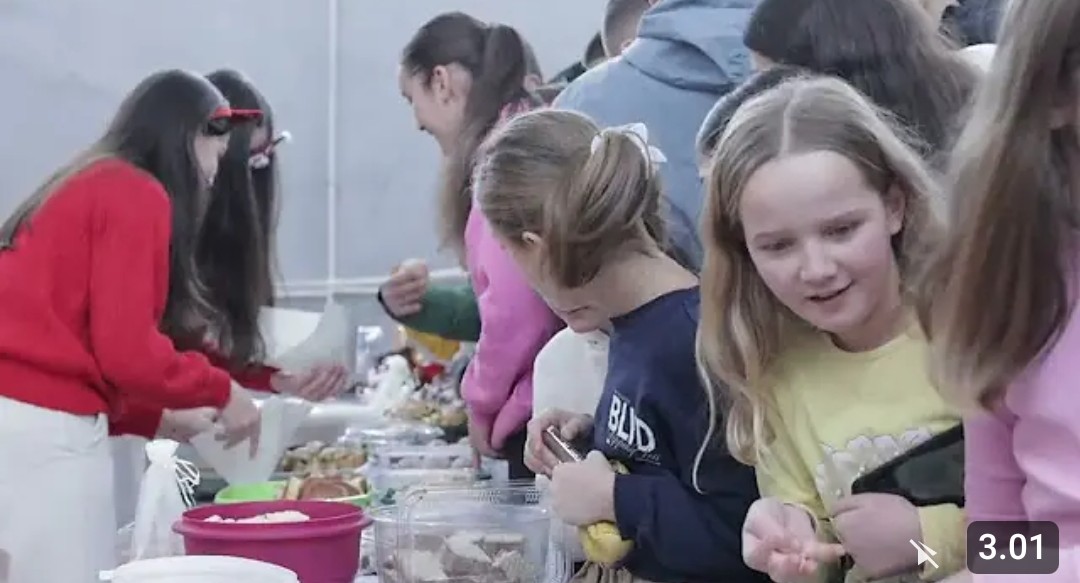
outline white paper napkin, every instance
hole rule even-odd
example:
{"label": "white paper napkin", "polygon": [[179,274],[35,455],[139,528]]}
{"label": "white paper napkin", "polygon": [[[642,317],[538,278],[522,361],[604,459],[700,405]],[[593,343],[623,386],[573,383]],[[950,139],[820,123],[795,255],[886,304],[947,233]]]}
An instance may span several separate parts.
{"label": "white paper napkin", "polygon": [[274,396],[264,401],[261,407],[261,426],[259,446],[254,459],[250,455],[250,447],[247,440],[227,450],[217,438],[217,430],[208,431],[194,437],[189,441],[202,460],[213,469],[230,485],[259,483],[269,480],[294,435],[313,407],[311,403],[292,397]]}
{"label": "white paper napkin", "polygon": [[259,326],[266,345],[267,357],[266,364],[288,372],[301,373],[317,364],[338,363],[348,366],[348,351],[350,343],[350,330],[348,313],[343,305],[332,300],[327,302],[322,314],[286,308],[265,307],[260,310]]}

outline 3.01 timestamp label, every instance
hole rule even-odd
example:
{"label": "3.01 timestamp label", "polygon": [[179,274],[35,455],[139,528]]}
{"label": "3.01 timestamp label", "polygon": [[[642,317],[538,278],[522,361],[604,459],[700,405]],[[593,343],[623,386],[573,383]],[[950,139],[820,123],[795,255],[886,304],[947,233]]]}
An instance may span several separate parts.
{"label": "3.01 timestamp label", "polygon": [[1059,564],[1059,529],[1055,523],[1047,521],[1032,522],[1022,521],[978,521],[970,524],[967,531],[967,564],[970,571],[976,574],[1050,574],[1057,571]]}

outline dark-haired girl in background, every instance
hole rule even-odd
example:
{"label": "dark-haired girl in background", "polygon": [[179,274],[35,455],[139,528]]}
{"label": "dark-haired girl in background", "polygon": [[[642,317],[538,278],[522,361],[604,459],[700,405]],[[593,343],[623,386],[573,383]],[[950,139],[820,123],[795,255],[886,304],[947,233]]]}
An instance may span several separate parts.
{"label": "dark-haired girl in background", "polygon": [[942,167],[953,136],[962,121],[961,116],[980,76],[938,32],[937,24],[919,4],[910,0],[762,0],[757,6],[747,27],[744,39],[756,68],[761,69],[777,64],[794,65],[821,74],[838,76],[867,96],[877,105],[890,111],[914,131],[928,147],[922,153],[937,167]]}
{"label": "dark-haired girl in background", "polygon": [[259,113],[233,111],[222,95],[203,76],[168,70],[148,77],[128,95],[102,137],[55,173],[0,226],[0,464],[6,471],[0,482],[0,546],[12,556],[8,583],[97,582],[99,570],[114,566],[115,522],[109,431],[152,436],[162,423],[161,409],[215,408],[231,445],[258,434],[259,413],[246,392],[198,352],[209,307],[193,263],[196,232],[229,133],[237,119]]}
{"label": "dark-haired girl in background", "polygon": [[760,94],[781,84],[787,80],[803,74],[810,74],[797,67],[782,65],[776,65],[754,74],[729,93],[720,98],[706,116],[695,139],[695,148],[697,152],[699,172],[703,179],[708,176],[712,155],[728,123],[740,106]]}
{"label": "dark-haired girl in background", "polygon": [[[545,303],[531,288],[493,235],[482,215],[474,207],[470,183],[478,145],[500,121],[541,104],[524,86],[527,70],[525,46],[520,35],[513,28],[498,24],[486,24],[456,11],[435,17],[419,29],[403,51],[399,82],[403,96],[411,103],[419,128],[436,138],[444,157],[439,198],[440,244],[453,250],[467,269],[477,302],[481,324],[475,354],[462,382],[462,393],[469,409],[469,438],[478,452],[489,457],[505,455],[510,463],[511,478],[532,475],[522,462],[526,423],[531,415],[533,360],[540,349],[561,325]],[[380,293],[384,306],[396,317],[410,315],[399,310],[402,287],[426,287],[426,267],[415,263],[401,270]],[[418,297],[411,315],[424,307],[422,299]]]}
{"label": "dark-haired girl in background", "polygon": [[207,298],[212,309],[208,329],[215,362],[230,371],[245,387],[291,394],[316,401],[340,394],[346,388],[348,372],[343,365],[330,363],[296,375],[287,374],[259,364],[266,356],[258,325],[260,308],[273,304],[274,293],[272,249],[278,209],[278,179],[276,148],[288,138],[287,132],[275,133],[273,114],[268,102],[247,77],[234,70],[218,70],[207,77],[235,108],[258,110],[263,112],[257,123],[241,125],[232,132],[213,186],[213,193],[200,231],[196,248],[197,266],[207,289]]}

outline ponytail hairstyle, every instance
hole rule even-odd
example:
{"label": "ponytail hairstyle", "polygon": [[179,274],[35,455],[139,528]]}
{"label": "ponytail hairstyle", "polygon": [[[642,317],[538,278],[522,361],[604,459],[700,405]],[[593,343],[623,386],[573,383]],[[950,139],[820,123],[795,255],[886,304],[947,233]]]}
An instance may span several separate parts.
{"label": "ponytail hairstyle", "polygon": [[526,233],[536,233],[543,241],[544,268],[557,285],[567,288],[578,288],[594,279],[604,265],[628,252],[652,253],[667,250],[659,176],[654,167],[659,152],[648,148],[643,138],[623,128],[601,130],[588,117],[569,111],[541,110],[518,117],[496,131],[484,145],[474,181],[476,197],[493,230],[508,241],[521,242]]}
{"label": "ponytail hairstyle", "polygon": [[523,87],[528,70],[526,49],[522,38],[514,28],[500,24],[486,24],[462,12],[450,12],[437,16],[422,26],[402,51],[402,68],[412,76],[421,75],[425,83],[429,85],[434,67],[456,64],[465,69],[472,79],[466,102],[463,125],[451,151],[447,153],[442,171],[439,204],[441,244],[454,250],[460,257],[464,257],[464,233],[472,202],[469,186],[477,149],[508,107],[520,104],[539,106],[540,102]]}
{"label": "ponytail hairstyle", "polygon": [[[824,77],[792,79],[748,101],[737,110],[723,133],[712,161],[702,225],[705,260],[701,280],[701,318],[698,335],[698,357],[709,392],[710,419],[718,420],[724,410],[728,448],[739,461],[755,465],[773,437],[767,420],[774,414],[770,375],[779,357],[789,348],[793,336],[807,330],[809,326],[776,299],[763,281],[748,252],[740,214],[742,195],[750,179],[769,162],[788,156],[817,151],[829,151],[842,155],[858,168],[867,184],[884,196],[893,191],[904,197],[903,227],[891,238],[905,302],[914,303],[913,276],[924,269],[930,253],[940,239],[940,227],[931,205],[939,196],[935,182],[902,126],[842,80]],[[727,384],[724,394],[719,392],[712,378]]]}
{"label": "ponytail hairstyle", "polygon": [[1074,0],[1012,1],[993,64],[976,97],[972,115],[961,135],[952,160],[950,230],[945,244],[929,272],[920,315],[931,341],[931,367],[940,390],[956,404],[968,408],[992,408],[1004,395],[1007,385],[1058,338],[1074,306],[1070,281],[1076,267],[1068,258],[1074,253],[1079,211],[1074,179],[1078,152],[1075,113],[1080,93],[1080,4]]}

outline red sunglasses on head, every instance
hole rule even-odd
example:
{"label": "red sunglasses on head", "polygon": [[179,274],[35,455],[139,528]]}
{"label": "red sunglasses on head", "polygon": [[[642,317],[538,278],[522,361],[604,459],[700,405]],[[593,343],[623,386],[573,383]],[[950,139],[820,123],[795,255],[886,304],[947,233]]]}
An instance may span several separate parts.
{"label": "red sunglasses on head", "polygon": [[206,134],[213,136],[222,136],[228,134],[237,123],[260,120],[262,116],[262,111],[255,109],[233,109],[227,106],[222,106],[213,111],[206,125]]}

